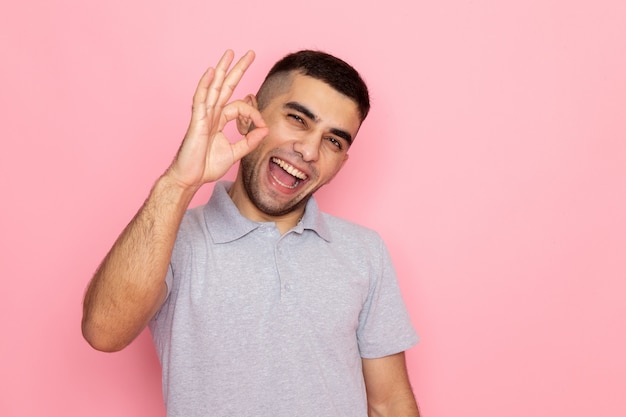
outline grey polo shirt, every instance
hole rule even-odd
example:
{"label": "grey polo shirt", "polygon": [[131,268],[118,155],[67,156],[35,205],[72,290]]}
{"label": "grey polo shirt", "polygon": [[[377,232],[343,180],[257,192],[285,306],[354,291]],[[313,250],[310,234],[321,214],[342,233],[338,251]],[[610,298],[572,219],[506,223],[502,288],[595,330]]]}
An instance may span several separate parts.
{"label": "grey polo shirt", "polygon": [[169,417],[215,416],[296,417],[367,417],[366,397],[360,358],[377,358],[404,351],[416,343],[417,338],[399,291],[394,270],[384,244],[376,232],[319,211],[315,199],[309,199],[303,219],[291,230],[281,236],[274,223],[257,223],[242,217],[227,193],[230,183],[219,182],[206,205],[187,211],[179,230],[167,278],[169,297],[149,325],[162,366],[164,396]]}

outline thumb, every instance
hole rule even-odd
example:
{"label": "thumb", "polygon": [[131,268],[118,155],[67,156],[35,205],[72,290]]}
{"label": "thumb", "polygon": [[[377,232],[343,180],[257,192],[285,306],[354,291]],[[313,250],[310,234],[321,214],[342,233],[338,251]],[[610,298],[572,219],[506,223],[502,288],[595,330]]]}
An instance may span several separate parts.
{"label": "thumb", "polygon": [[255,149],[267,135],[269,132],[269,127],[257,127],[247,133],[243,138],[236,142],[232,144],[233,157],[237,161]]}

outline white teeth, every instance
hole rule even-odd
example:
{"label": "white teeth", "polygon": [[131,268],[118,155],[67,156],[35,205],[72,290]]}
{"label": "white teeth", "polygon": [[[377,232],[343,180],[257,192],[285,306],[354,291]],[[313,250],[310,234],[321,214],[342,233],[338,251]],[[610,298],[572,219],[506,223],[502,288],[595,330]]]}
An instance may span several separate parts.
{"label": "white teeth", "polygon": [[273,156],[272,161],[275,163],[280,166],[280,167],[291,175],[299,179],[300,180],[305,180],[307,179],[307,175],[301,171],[289,164],[278,158],[274,157]]}

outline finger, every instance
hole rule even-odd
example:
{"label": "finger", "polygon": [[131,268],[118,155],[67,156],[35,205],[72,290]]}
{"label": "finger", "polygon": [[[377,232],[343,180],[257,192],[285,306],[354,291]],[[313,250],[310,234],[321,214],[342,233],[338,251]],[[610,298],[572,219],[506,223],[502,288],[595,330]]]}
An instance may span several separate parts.
{"label": "finger", "polygon": [[250,120],[254,125],[256,127],[265,127],[266,125],[259,110],[242,100],[237,100],[226,105],[222,111],[217,130],[221,131],[227,123],[237,118],[242,118]]}
{"label": "finger", "polygon": [[255,128],[247,133],[245,137],[235,142],[231,143],[231,148],[234,160],[238,160],[256,148],[262,139],[268,134],[269,130],[264,121],[260,112],[254,107],[244,101],[240,100],[229,103],[223,110],[219,122],[219,130],[222,130],[227,123],[237,118],[244,118],[252,121]]}
{"label": "finger", "polygon": [[265,127],[257,127],[246,134],[244,138],[243,138],[238,141],[231,144],[231,148],[233,153],[233,156],[236,161],[239,160],[256,148],[263,139],[269,132],[269,128]]}
{"label": "finger", "polygon": [[207,97],[208,93],[208,89],[214,77],[215,73],[214,68],[208,68],[200,79],[192,100],[192,117],[198,117],[203,118],[206,114],[206,109],[205,104]]}
{"label": "finger", "polygon": [[215,68],[215,74],[208,88],[208,93],[205,102],[208,110],[212,109],[217,103],[221,93],[223,83],[227,75],[228,69],[234,58],[234,52],[230,49],[225,52]]}
{"label": "finger", "polygon": [[233,92],[247,70],[255,59],[255,53],[250,50],[240,59],[227,75],[220,93],[217,104],[224,107],[232,96]]}

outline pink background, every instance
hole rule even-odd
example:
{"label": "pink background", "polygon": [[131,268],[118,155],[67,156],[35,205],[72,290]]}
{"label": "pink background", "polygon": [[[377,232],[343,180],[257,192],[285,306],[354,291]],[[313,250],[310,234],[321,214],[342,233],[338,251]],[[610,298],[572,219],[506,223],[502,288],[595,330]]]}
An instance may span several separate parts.
{"label": "pink background", "polygon": [[[409,372],[424,416],[626,416],[626,64],[626,3],[622,1],[554,1],[441,0],[430,3],[394,0],[379,2],[320,0],[314,2],[260,1],[126,1],[27,1],[4,4],[0,16],[0,122],[1,154],[0,272],[2,293],[0,321],[0,416],[163,416],[158,363],[147,332],[122,353],[106,354],[91,350],[80,336],[81,298],[92,272],[171,159],[186,127],[193,88],[206,66],[214,63],[225,48],[257,50],[258,59],[235,95],[253,92],[270,65],[288,51],[318,47],[339,55],[358,67],[371,87],[374,108],[351,152],[351,159],[337,179],[318,195],[322,208],[377,229],[386,240],[397,265],[403,293],[423,341],[408,353]],[[201,202],[210,194],[207,186],[193,204]]]}

